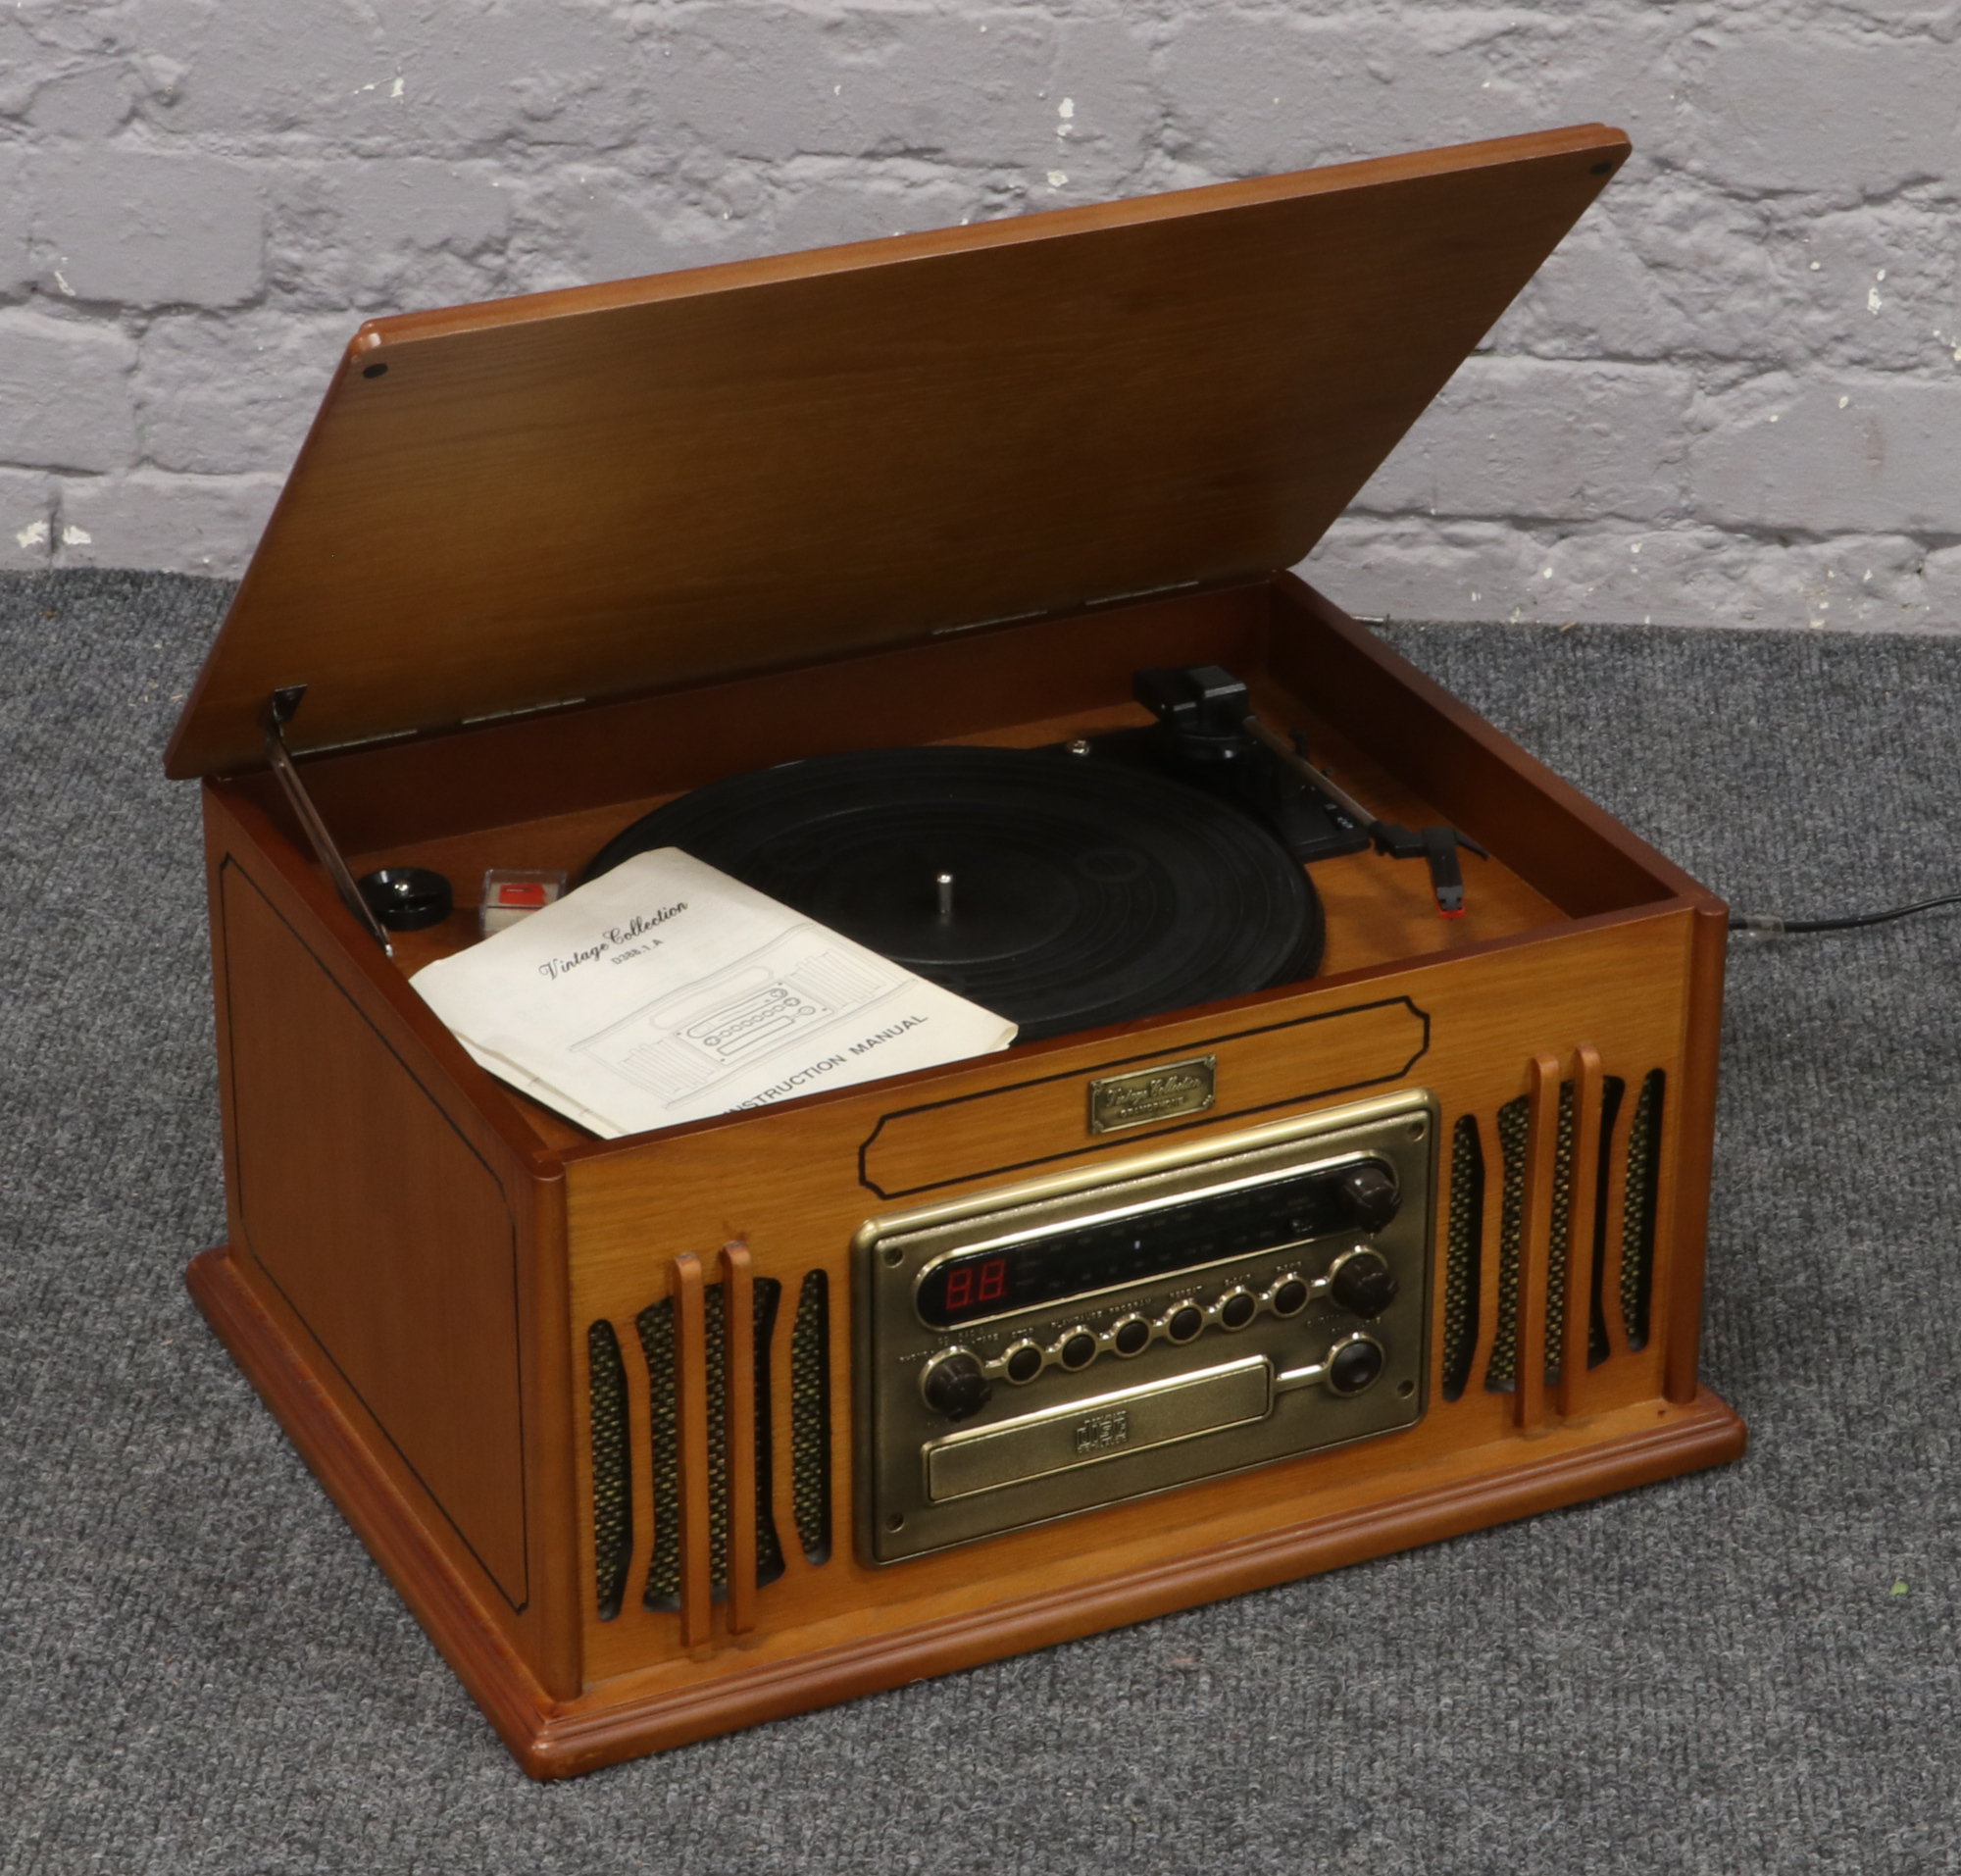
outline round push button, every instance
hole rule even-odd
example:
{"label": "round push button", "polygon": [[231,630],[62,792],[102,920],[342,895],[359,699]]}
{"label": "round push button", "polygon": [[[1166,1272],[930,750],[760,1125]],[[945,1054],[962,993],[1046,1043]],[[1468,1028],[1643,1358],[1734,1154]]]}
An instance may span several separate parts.
{"label": "round push button", "polygon": [[1343,1395],[1359,1394],[1375,1383],[1382,1374],[1385,1357],[1382,1345],[1369,1337],[1355,1336],[1331,1350],[1327,1365],[1327,1384],[1332,1393]]}
{"label": "round push button", "polygon": [[1195,1305],[1187,1303],[1175,1310],[1168,1319],[1166,1329],[1169,1339],[1175,1343],[1187,1343],[1199,1334],[1204,1326],[1204,1313]]}
{"label": "round push button", "polygon": [[1308,1286],[1298,1278],[1287,1278],[1276,1288],[1269,1298],[1269,1305],[1276,1316],[1288,1317],[1298,1313],[1306,1304],[1309,1298]]}
{"label": "round push button", "polygon": [[1113,1336],[1113,1345],[1120,1355],[1128,1357],[1140,1353],[1150,1341],[1150,1327],[1142,1318],[1132,1316],[1119,1324]]}
{"label": "round push button", "polygon": [[1384,1258],[1373,1249],[1357,1248],[1338,1258],[1331,1270],[1330,1293],[1339,1306],[1353,1314],[1367,1318],[1378,1316],[1395,1299],[1399,1290],[1398,1282]]}
{"label": "round push button", "polygon": [[1063,1344],[1060,1352],[1060,1359],[1065,1369],[1076,1370],[1083,1368],[1093,1359],[1097,1351],[1097,1339],[1086,1331],[1079,1330],[1068,1337]]}
{"label": "round push button", "polygon": [[1022,1343],[1009,1351],[1006,1361],[1006,1373],[1011,1382],[1022,1384],[1031,1381],[1041,1370],[1043,1359],[1040,1349],[1033,1344]]}
{"label": "round push button", "polygon": [[1257,1315],[1258,1303],[1252,1295],[1242,1291],[1233,1293],[1227,1296],[1220,1308],[1220,1320],[1226,1329],[1235,1331],[1245,1328]]}

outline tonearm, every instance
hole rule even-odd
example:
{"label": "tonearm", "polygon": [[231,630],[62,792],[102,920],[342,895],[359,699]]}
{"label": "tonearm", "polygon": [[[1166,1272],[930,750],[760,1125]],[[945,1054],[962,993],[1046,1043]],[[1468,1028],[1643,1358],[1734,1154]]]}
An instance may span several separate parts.
{"label": "tonearm", "polygon": [[1252,710],[1245,683],[1219,666],[1142,669],[1133,674],[1133,694],[1154,715],[1174,741],[1182,766],[1196,771],[1250,768],[1268,756],[1291,777],[1315,790],[1360,831],[1379,853],[1397,859],[1425,858],[1440,916],[1448,919],[1465,915],[1465,887],[1457,850],[1461,846],[1488,859],[1486,849],[1451,825],[1433,825],[1415,830],[1378,818],[1306,759],[1304,735],[1297,730],[1285,737],[1261,721]]}

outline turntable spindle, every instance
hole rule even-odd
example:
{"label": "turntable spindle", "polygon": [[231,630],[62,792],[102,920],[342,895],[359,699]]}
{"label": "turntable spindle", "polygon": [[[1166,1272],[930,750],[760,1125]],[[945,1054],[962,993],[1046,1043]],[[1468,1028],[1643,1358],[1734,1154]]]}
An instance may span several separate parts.
{"label": "turntable spindle", "polygon": [[954,874],[948,872],[941,872],[936,876],[937,913],[940,920],[950,920],[953,910]]}

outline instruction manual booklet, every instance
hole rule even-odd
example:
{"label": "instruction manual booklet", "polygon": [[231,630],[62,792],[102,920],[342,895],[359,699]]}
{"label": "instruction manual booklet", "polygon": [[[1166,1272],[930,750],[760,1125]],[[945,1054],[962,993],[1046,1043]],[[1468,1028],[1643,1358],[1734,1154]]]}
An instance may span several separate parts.
{"label": "instruction manual booklet", "polygon": [[412,985],[479,1063],[535,1099],[606,1138],[775,1103],[800,1094],[996,1051],[1014,1040],[1016,1025],[947,991],[674,847],[636,856],[519,923],[415,974]]}

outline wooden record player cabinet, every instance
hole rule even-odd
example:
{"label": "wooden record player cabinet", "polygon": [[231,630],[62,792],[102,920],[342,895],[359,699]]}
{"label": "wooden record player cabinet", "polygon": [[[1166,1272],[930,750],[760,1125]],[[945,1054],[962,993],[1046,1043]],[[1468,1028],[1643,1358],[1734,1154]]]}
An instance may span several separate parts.
{"label": "wooden record player cabinet", "polygon": [[[197,1303],[528,1772],[553,1777],[1732,1458],[1744,1430],[1696,1378],[1726,908],[1283,569],[1298,562],[1626,156],[1620,133],[1591,127],[827,252],[375,323],[355,338],[177,731],[169,770],[203,779],[230,1240],[189,1267]],[[1469,916],[1439,921],[1421,866],[1360,854],[1316,866],[1331,935],[1319,980],[659,1133],[598,1141],[478,1070],[408,986],[411,971],[475,936],[474,887],[486,866],[573,868],[648,806],[709,780],[825,751],[951,740],[1032,746],[1133,721],[1132,669],[1205,662],[1244,674],[1267,720],[1305,729],[1317,758],[1387,818],[1456,823],[1492,852],[1467,861]],[[1432,1361],[1415,1427],[874,1569],[853,1552],[851,1242],[868,1218],[1409,1088],[1431,1090],[1440,1108]],[[353,871],[416,862],[457,882],[457,915],[383,951],[343,905],[265,764],[268,698],[307,685],[287,734],[307,787]],[[1219,1058],[1215,1107],[1103,1136],[1085,1128],[1089,1079],[1204,1052]],[[675,1364],[651,1363],[636,1324],[667,1307]],[[775,1312],[767,1335],[718,1340],[717,1324]]]}

